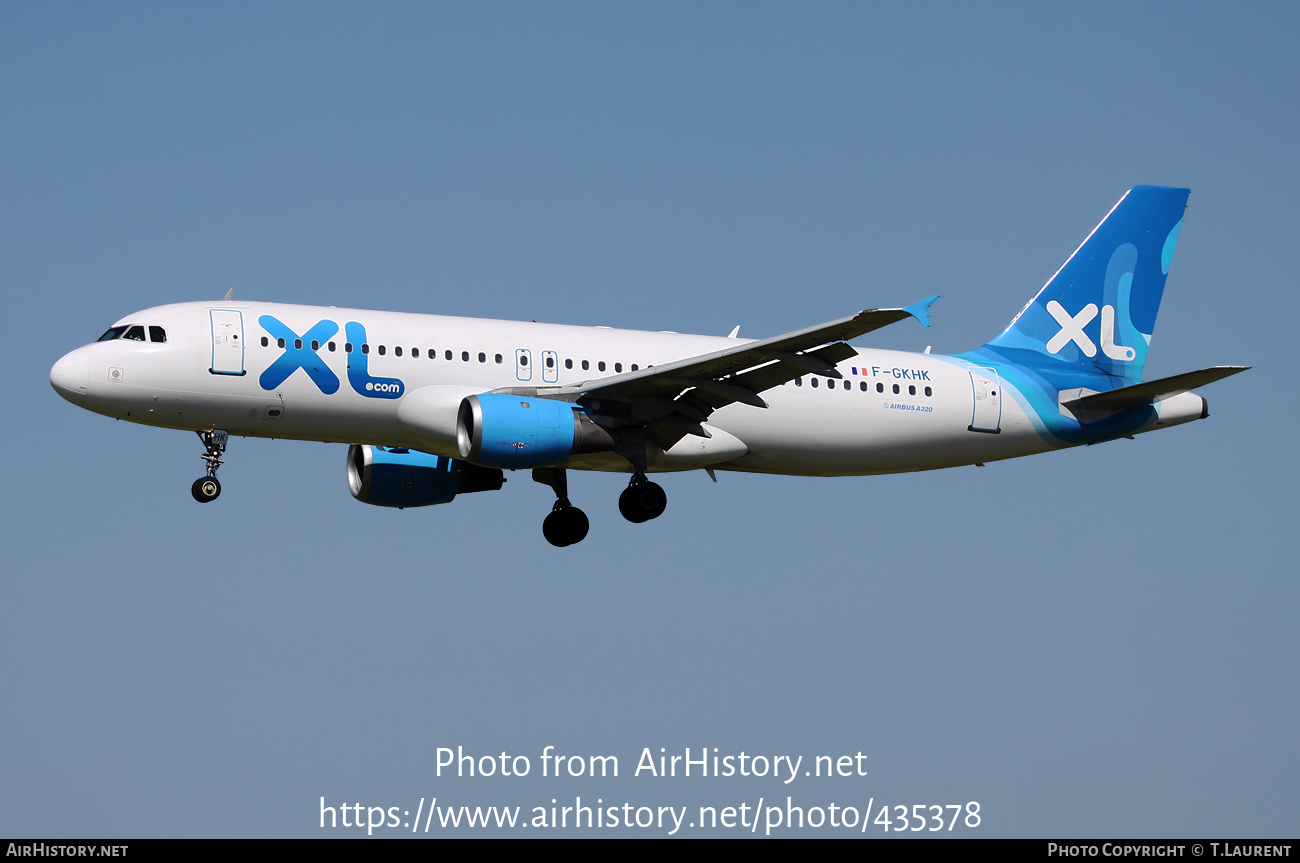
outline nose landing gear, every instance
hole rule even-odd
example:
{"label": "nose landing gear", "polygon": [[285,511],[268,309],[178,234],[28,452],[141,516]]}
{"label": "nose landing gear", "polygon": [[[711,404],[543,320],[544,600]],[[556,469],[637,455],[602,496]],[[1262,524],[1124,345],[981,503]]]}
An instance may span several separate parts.
{"label": "nose landing gear", "polygon": [[220,455],[226,450],[228,434],[225,430],[217,429],[205,432],[196,432],[204,444],[206,452],[202,457],[207,465],[207,475],[198,479],[192,484],[191,491],[195,500],[202,504],[216,499],[220,494],[221,486],[215,475],[223,460]]}

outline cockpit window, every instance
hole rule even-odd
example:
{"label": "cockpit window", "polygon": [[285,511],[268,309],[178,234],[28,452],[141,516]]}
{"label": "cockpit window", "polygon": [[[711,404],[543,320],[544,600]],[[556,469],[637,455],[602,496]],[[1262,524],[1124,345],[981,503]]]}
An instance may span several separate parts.
{"label": "cockpit window", "polygon": [[112,327],[102,335],[97,341],[108,341],[120,338],[127,328],[126,326]]}
{"label": "cockpit window", "polygon": [[136,326],[131,326],[123,336],[124,339],[139,341],[146,341],[144,327],[140,325],[134,325]]}
{"label": "cockpit window", "polygon": [[156,343],[162,343],[167,341],[165,329],[159,326],[149,326],[148,328],[150,341]]}

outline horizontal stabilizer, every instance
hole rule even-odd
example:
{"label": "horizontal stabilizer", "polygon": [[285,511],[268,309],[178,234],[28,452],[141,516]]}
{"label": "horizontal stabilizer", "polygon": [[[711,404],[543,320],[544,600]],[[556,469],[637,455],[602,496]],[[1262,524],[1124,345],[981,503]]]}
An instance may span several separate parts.
{"label": "horizontal stabilizer", "polygon": [[1164,400],[1249,369],[1245,366],[1218,366],[1191,372],[1062,401],[1060,405],[1073,411],[1082,410],[1118,410],[1150,404]]}

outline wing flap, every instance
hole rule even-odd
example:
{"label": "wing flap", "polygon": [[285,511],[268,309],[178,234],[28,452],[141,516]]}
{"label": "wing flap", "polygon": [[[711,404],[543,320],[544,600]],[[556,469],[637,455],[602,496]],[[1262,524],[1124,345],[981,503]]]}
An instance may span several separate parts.
{"label": "wing flap", "polygon": [[686,435],[710,437],[703,424],[716,409],[738,402],[762,409],[768,406],[759,393],[810,373],[840,379],[834,365],[857,354],[845,341],[913,316],[929,326],[928,310],[937,295],[905,308],[864,310],[852,316],[767,339],[745,342],[711,353],[554,389],[547,396],[614,403],[624,405],[620,411],[602,407],[597,423],[620,431],[631,453],[638,435],[666,451]]}

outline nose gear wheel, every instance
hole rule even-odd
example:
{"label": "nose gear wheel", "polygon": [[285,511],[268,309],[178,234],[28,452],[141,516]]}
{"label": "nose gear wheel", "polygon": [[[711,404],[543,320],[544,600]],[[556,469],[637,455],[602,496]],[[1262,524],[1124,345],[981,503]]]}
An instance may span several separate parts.
{"label": "nose gear wheel", "polygon": [[204,443],[205,452],[201,457],[207,464],[207,474],[194,482],[191,489],[192,495],[197,502],[205,503],[215,500],[221,492],[221,486],[216,477],[217,470],[223,462],[221,455],[226,449],[227,434],[222,430],[196,432]]}
{"label": "nose gear wheel", "polygon": [[219,481],[214,477],[202,477],[192,483],[192,495],[197,502],[204,503],[214,500],[219,496],[221,488]]}

